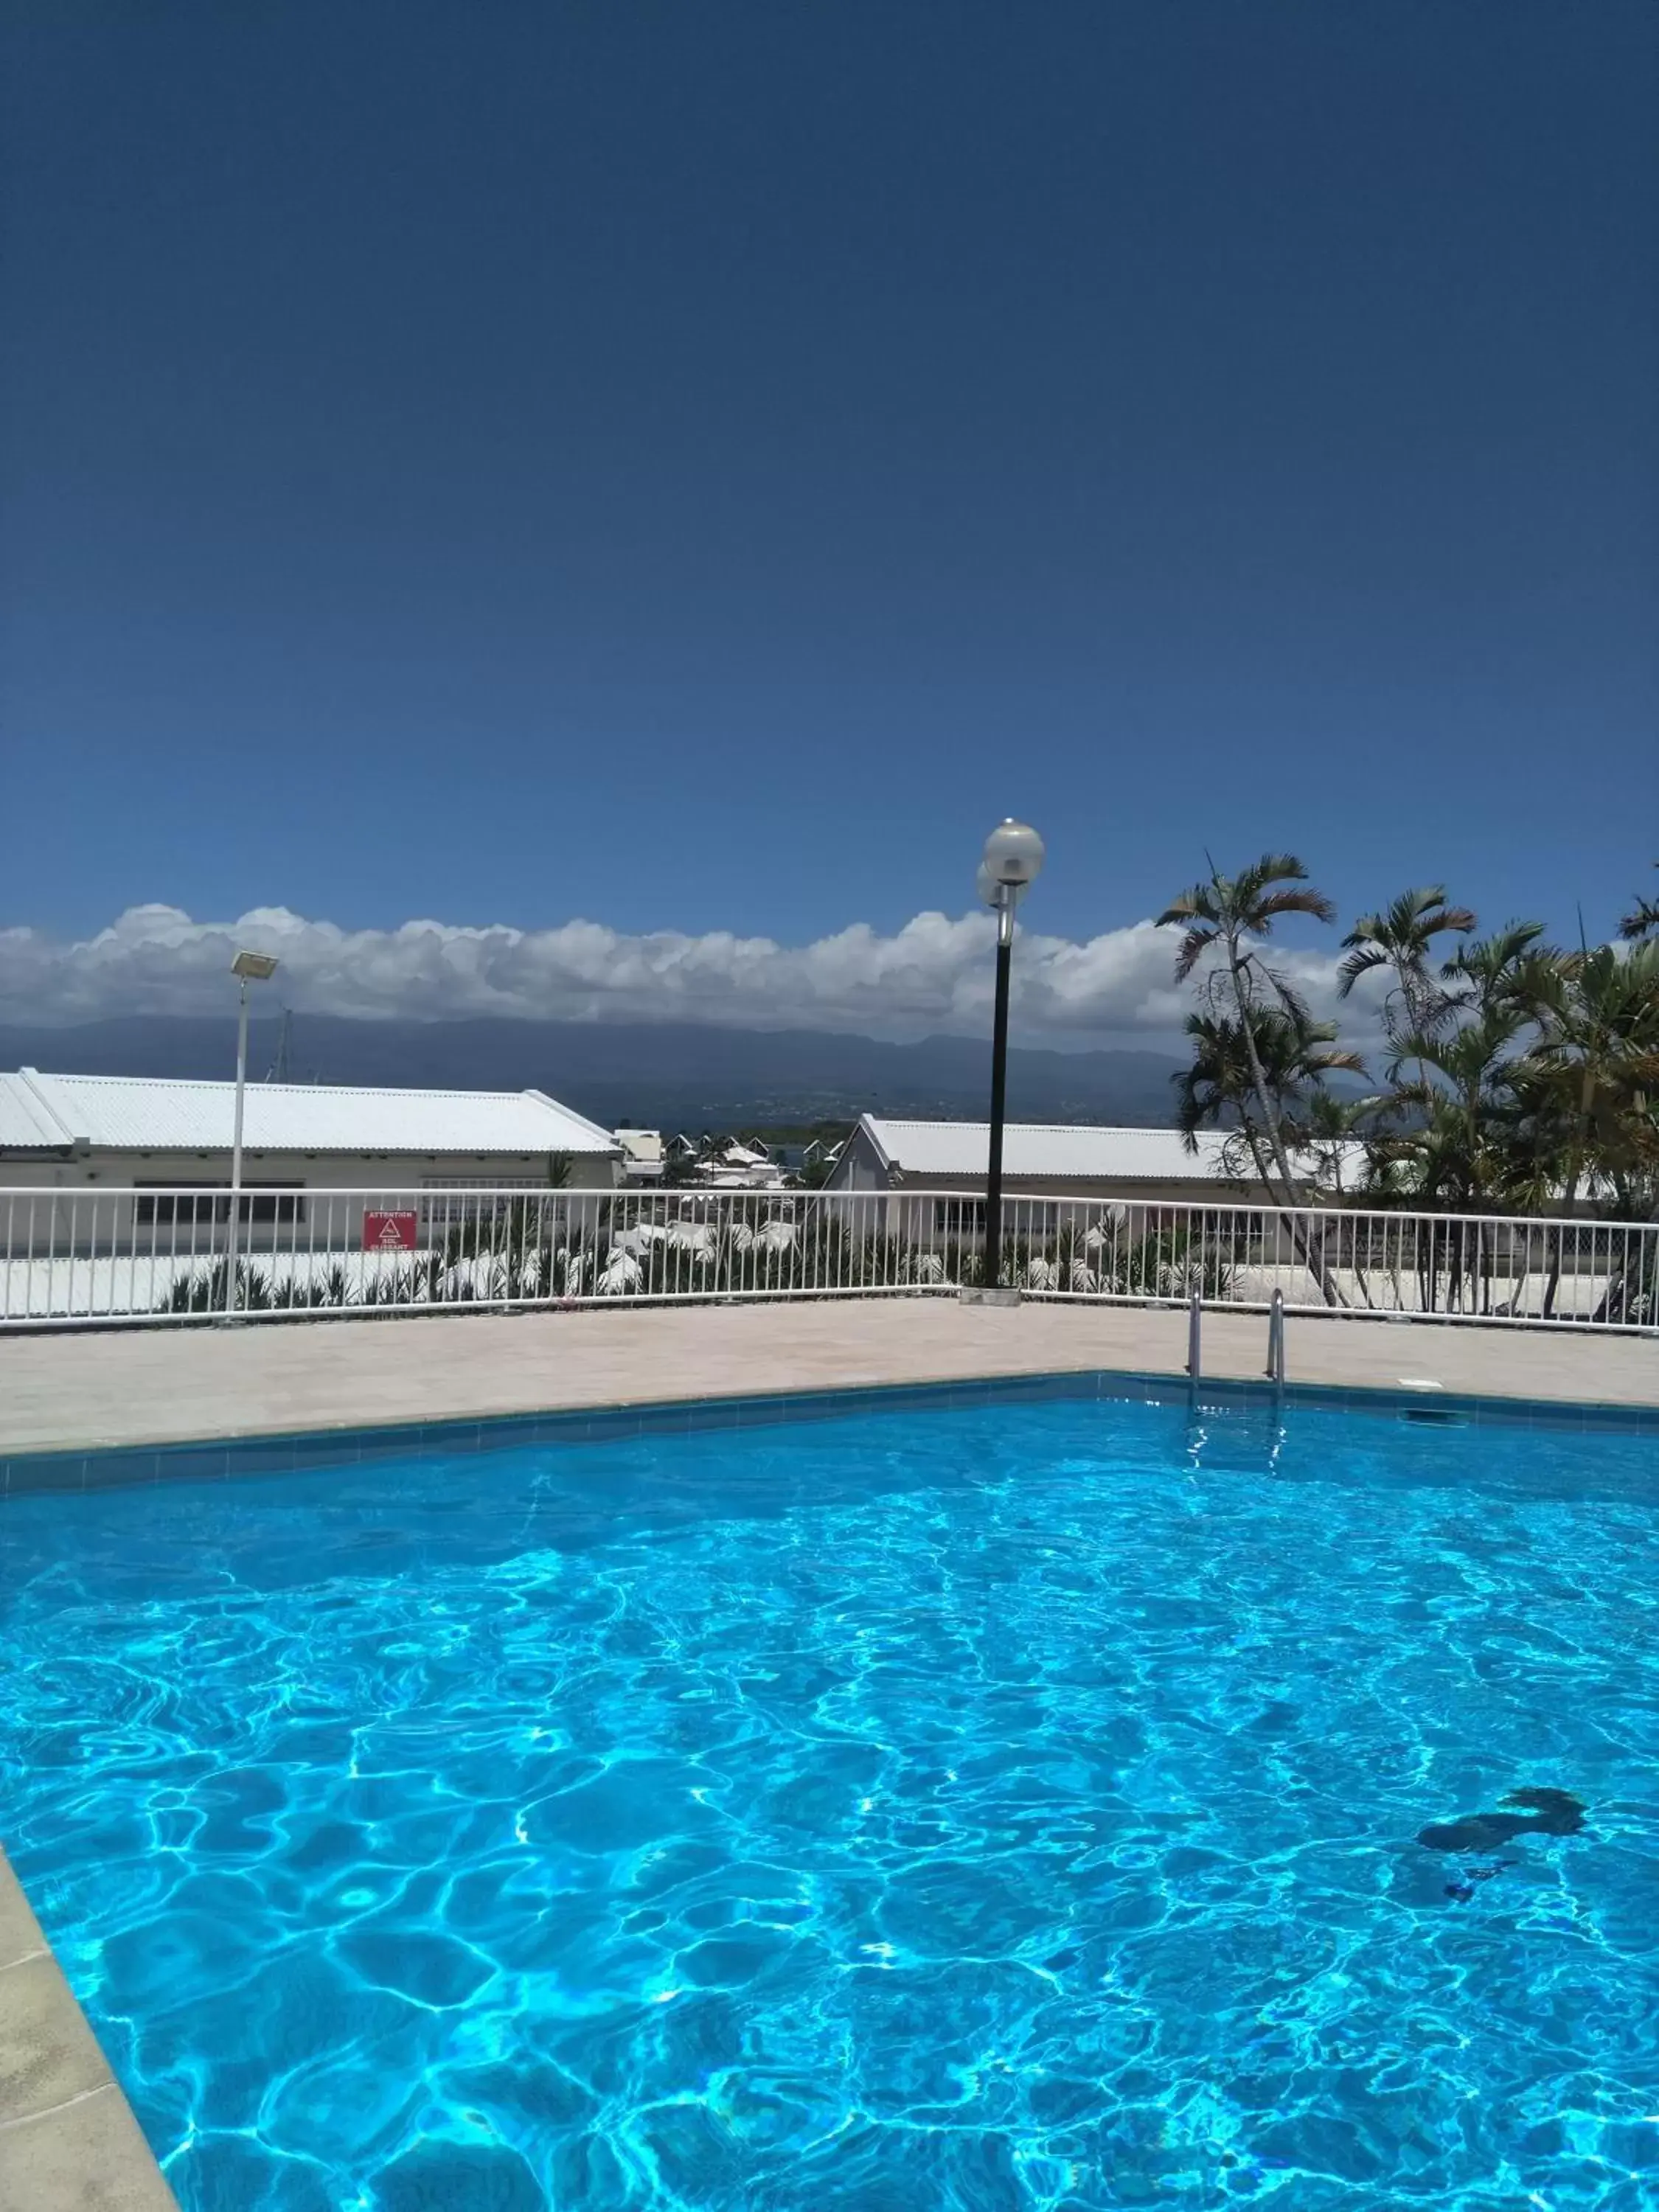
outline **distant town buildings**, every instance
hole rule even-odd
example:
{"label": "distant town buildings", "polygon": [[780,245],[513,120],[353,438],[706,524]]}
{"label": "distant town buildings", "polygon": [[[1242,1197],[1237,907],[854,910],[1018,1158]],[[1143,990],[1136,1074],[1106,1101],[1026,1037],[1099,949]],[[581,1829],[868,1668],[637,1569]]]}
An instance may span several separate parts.
{"label": "distant town buildings", "polygon": [[[841,1147],[822,1139],[774,1145],[758,1139],[622,1126],[608,1131],[540,1091],[501,1091],[289,1084],[268,1079],[246,1087],[243,1179],[245,1218],[262,1218],[261,1188],[293,1192],[354,1189],[650,1189],[667,1183],[723,1190],[773,1190],[801,1180],[817,1182]],[[230,1185],[234,1085],[227,1081],[58,1074],[25,1068],[0,1074],[0,1188],[199,1190],[202,1210]]]}
{"label": "distant town buildings", "polygon": [[720,1189],[766,1189],[781,1188],[787,1180],[785,1168],[772,1158],[767,1146],[757,1142],[748,1144],[734,1139],[716,1143],[697,1158],[692,1179],[701,1187]]}

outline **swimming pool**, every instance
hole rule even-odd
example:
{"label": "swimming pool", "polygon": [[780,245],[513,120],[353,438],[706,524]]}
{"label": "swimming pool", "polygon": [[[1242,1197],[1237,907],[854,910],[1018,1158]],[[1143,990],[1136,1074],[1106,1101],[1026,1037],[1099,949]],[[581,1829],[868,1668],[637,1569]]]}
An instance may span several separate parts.
{"label": "swimming pool", "polygon": [[[1296,2212],[1638,2207],[1659,2186],[1659,1440],[1647,1434],[1444,1424],[1300,1405],[1190,1418],[1181,1406],[1060,1399],[858,1410],[821,1421],[382,1461],[308,1473],[10,1498],[0,1510],[0,1835],[186,2212],[537,2212],[539,2207],[1050,2209],[1274,2200]],[[1585,1808],[1572,1833],[1521,1822],[1444,1852],[1415,1837],[1529,1788],[1569,1791]]]}

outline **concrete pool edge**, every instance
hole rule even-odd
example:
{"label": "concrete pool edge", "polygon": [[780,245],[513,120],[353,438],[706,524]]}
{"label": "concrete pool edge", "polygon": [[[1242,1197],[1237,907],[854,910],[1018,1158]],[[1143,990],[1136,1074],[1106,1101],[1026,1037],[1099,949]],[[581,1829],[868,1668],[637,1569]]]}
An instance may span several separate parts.
{"label": "concrete pool edge", "polygon": [[1520,1397],[1373,1385],[1206,1378],[1195,1385],[1169,1371],[1067,1368],[1044,1372],[877,1382],[676,1400],[620,1400],[609,1404],[387,1425],[343,1425],[137,1446],[21,1453],[0,1461],[0,1497],[304,1471],[397,1458],[441,1457],[544,1443],[574,1443],[821,1420],[866,1411],[1069,1399],[1188,1405],[1195,1412],[1221,1414],[1299,1406],[1405,1418],[1417,1422],[1659,1435],[1659,1407],[1608,1401]]}
{"label": "concrete pool edge", "polygon": [[[1184,1380],[1188,1316],[1178,1309],[1044,1303],[994,1310],[923,1297],[650,1308],[438,1317],[413,1330],[325,1321],[299,1329],[225,1328],[185,1332],[0,1338],[0,1460],[291,1437],[312,1432],[489,1420],[507,1416],[869,1386],[1105,1370]],[[1460,1395],[1659,1407],[1659,1338],[1416,1322],[1349,1327],[1347,1316],[1302,1317],[1289,1334],[1289,1375],[1298,1382],[1363,1387],[1433,1383]],[[1204,1322],[1205,1376],[1254,1382],[1261,1376],[1267,1345],[1262,1316],[1217,1310]]]}
{"label": "concrete pool edge", "polygon": [[176,2200],[3,1853],[0,1851],[0,2204],[45,2212],[177,2212]]}

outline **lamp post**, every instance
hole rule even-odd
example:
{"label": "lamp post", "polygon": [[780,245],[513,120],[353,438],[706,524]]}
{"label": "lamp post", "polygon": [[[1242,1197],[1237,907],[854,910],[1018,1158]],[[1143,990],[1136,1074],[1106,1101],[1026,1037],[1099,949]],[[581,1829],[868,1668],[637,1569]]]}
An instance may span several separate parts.
{"label": "lamp post", "polygon": [[279,964],[276,957],[241,949],[233,960],[232,971],[240,983],[232,1160],[230,1208],[227,1247],[227,1313],[234,1314],[238,1304],[236,1267],[241,1188],[243,1132],[248,1033],[248,982],[270,980]]}
{"label": "lamp post", "polygon": [[990,1121],[986,1201],[985,1283],[992,1291],[1001,1287],[1001,1203],[1006,1056],[1012,951],[1015,908],[1042,869],[1046,852],[1042,839],[1034,829],[1011,817],[1004,820],[987,839],[977,879],[980,896],[999,915]]}

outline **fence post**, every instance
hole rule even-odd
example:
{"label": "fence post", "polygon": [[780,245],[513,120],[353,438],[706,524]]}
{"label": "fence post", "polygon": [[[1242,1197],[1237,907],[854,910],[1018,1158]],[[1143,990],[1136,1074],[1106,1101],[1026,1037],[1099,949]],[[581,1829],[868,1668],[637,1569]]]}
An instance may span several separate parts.
{"label": "fence post", "polygon": [[1282,1290],[1276,1288],[1273,1293],[1269,1320],[1267,1376],[1276,1387],[1282,1388],[1285,1381],[1284,1298]]}
{"label": "fence post", "polygon": [[1189,1300],[1187,1373],[1194,1382],[1201,1377],[1201,1289],[1195,1285],[1191,1292]]}

